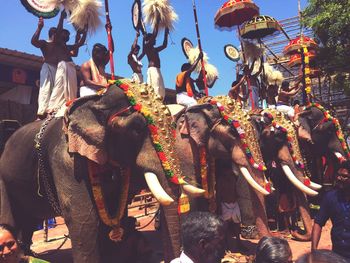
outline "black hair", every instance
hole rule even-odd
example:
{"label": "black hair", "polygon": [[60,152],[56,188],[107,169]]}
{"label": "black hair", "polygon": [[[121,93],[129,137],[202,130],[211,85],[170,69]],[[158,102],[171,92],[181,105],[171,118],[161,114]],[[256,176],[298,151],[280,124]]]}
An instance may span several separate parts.
{"label": "black hair", "polygon": [[95,44],[94,45],[92,51],[93,55],[94,54],[99,51],[103,51],[106,55],[108,52],[108,50],[103,44],[97,43]]}
{"label": "black hair", "polygon": [[51,27],[49,30],[48,34],[50,38],[55,34],[56,34],[57,30],[57,28],[55,27]]}
{"label": "black hair", "polygon": [[65,29],[64,29],[61,31],[69,34],[67,35],[71,35],[70,34],[69,30]]}
{"label": "black hair", "polygon": [[17,239],[17,232],[15,228],[7,224],[0,224],[0,231],[3,230],[7,231],[13,236],[16,241]]}
{"label": "black hair", "polygon": [[349,261],[337,254],[332,251],[323,249],[321,250],[315,250],[303,255],[299,257],[296,263],[322,263],[330,262],[345,263]]}
{"label": "black hair", "polygon": [[298,100],[294,100],[293,102],[293,106],[300,105],[300,101]]}
{"label": "black hair", "polygon": [[289,88],[290,83],[289,82],[289,81],[284,80],[281,85],[281,88],[284,89]]}
{"label": "black hair", "polygon": [[184,63],[181,67],[181,71],[183,72],[189,70],[191,66],[191,64],[189,63]]}
{"label": "black hair", "polygon": [[284,239],[273,237],[263,237],[259,242],[257,246],[256,253],[255,263],[287,263],[292,253],[289,245],[287,241]]}
{"label": "black hair", "polygon": [[192,251],[193,248],[198,245],[201,240],[204,240],[208,242],[215,238],[219,235],[219,231],[224,228],[224,222],[220,218],[213,214],[208,212],[192,212],[187,215],[182,224],[182,238],[183,248],[185,252]]}

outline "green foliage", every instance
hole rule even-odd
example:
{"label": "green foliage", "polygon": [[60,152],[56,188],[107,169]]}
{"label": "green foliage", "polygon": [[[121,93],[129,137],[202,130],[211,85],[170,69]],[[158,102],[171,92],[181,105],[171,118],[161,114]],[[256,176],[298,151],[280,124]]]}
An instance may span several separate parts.
{"label": "green foliage", "polygon": [[309,4],[303,13],[303,22],[306,27],[311,27],[320,43],[320,49],[317,58],[317,63],[319,67],[323,69],[326,73],[331,74],[337,73],[350,72],[350,0],[308,0]]}

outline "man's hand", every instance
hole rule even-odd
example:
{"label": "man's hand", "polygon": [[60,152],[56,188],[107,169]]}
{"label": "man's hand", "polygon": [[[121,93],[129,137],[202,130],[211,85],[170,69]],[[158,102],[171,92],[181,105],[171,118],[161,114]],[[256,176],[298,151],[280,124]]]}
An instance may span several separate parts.
{"label": "man's hand", "polygon": [[203,58],[203,54],[202,50],[199,54],[198,58],[201,59]]}
{"label": "man's hand", "polygon": [[168,35],[170,30],[169,30],[168,26],[165,30],[165,34]]}
{"label": "man's hand", "polygon": [[112,31],[112,26],[110,22],[111,21],[107,21],[106,25],[105,26],[105,27],[107,31]]}
{"label": "man's hand", "polygon": [[44,25],[44,22],[43,17],[40,17],[38,23],[38,29],[42,29]]}

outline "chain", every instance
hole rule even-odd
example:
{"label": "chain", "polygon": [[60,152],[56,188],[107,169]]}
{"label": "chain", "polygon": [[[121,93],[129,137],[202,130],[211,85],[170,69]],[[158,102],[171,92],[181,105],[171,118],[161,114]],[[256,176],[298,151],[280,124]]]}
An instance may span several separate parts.
{"label": "chain", "polygon": [[39,181],[41,177],[41,179],[43,183],[46,195],[48,199],[49,203],[57,214],[61,215],[61,209],[58,203],[57,198],[54,193],[51,186],[49,181],[49,177],[46,168],[45,163],[43,159],[42,144],[42,140],[46,129],[49,123],[55,116],[56,112],[53,113],[46,118],[39,131],[36,135],[34,141],[38,156],[38,167],[39,173],[38,171]]}

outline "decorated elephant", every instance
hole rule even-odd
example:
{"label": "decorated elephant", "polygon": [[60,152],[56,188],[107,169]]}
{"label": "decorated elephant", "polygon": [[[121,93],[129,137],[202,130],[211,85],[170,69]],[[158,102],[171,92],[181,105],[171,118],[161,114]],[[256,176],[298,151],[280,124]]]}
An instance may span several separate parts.
{"label": "decorated elephant", "polygon": [[[304,134],[303,138],[310,138],[307,140],[300,140],[307,158],[306,159],[311,174],[314,179],[321,183],[326,183],[323,177],[324,169],[321,158],[326,157],[329,167],[330,165],[335,169],[343,162],[350,162],[350,152],[340,125],[338,119],[334,118],[326,109],[319,104],[315,103],[312,103],[306,107],[298,116],[297,121],[299,125],[298,130],[299,134]],[[334,178],[328,178],[328,183],[334,183]]]}
{"label": "decorated elephant", "polygon": [[[253,202],[254,215],[256,219],[256,223],[260,236],[270,235],[267,223],[265,208],[264,196],[269,194],[271,190],[270,185],[264,175],[265,166],[262,162],[262,158],[258,142],[248,116],[242,109],[236,108],[233,100],[225,96],[203,98],[201,104],[188,108],[177,116],[177,136],[176,145],[179,153],[179,157],[182,165],[186,171],[194,170],[192,172],[188,172],[187,175],[196,175],[187,181],[192,185],[198,185],[206,191],[204,197],[199,197],[191,201],[191,210],[206,210],[215,211],[215,183],[218,174],[215,168],[215,159],[225,160],[235,165],[242,174],[254,191],[250,191]],[[231,168],[231,175],[233,176]]]}
{"label": "decorated elephant", "polygon": [[165,263],[176,257],[180,251],[180,232],[178,210],[178,201],[181,191],[179,186],[195,188],[185,184],[174,147],[172,118],[168,109],[149,87],[132,84],[125,79],[109,87],[105,94],[81,98],[71,105],[64,118],[56,118],[33,122],[19,129],[8,141],[0,161],[0,222],[14,225],[23,232],[23,238],[29,240],[36,224],[46,218],[62,215],[67,225],[72,243],[74,262],[120,262],[118,255],[118,239],[122,238],[122,230],[120,221],[125,211],[129,188],[136,186],[130,183],[136,179],[130,174],[130,169],[137,168],[142,171],[151,190],[156,191],[159,199],[163,206],[164,226]]}
{"label": "decorated elephant", "polygon": [[[274,186],[278,189],[280,193],[285,194],[293,200],[289,200],[289,203],[294,203],[294,207],[298,209],[304,225],[305,233],[302,234],[297,231],[291,231],[292,236],[298,240],[307,241],[311,239],[312,223],[308,202],[306,195],[311,196],[316,196],[321,188],[319,184],[312,182],[307,175],[306,168],[304,164],[304,159],[299,144],[297,132],[293,123],[279,111],[269,109],[262,112],[255,112],[251,113],[251,117],[256,129],[259,133],[259,138],[264,161],[268,164],[268,168],[275,166],[275,173],[270,173]],[[281,202],[279,206],[282,211],[289,210],[291,205],[287,205],[284,209]]]}

